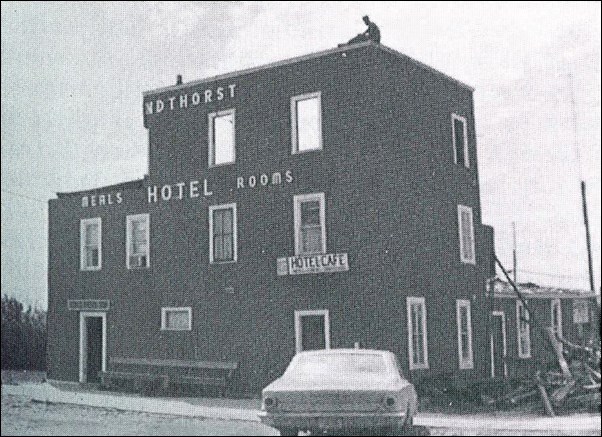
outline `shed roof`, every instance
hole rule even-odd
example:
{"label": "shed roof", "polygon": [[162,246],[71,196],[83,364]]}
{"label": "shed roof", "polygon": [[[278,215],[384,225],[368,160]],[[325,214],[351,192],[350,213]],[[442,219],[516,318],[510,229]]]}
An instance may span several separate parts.
{"label": "shed roof", "polygon": [[[541,286],[537,284],[529,282],[530,283],[520,283],[516,285],[525,298],[568,298],[572,299],[581,298],[588,298],[595,297],[597,294],[588,290]],[[514,288],[507,282],[497,278],[494,282],[494,297],[499,298],[517,298]]]}

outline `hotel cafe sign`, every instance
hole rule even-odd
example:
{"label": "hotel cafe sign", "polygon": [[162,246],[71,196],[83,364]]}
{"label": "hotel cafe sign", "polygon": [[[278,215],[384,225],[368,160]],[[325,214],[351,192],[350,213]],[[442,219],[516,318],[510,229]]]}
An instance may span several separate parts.
{"label": "hotel cafe sign", "polygon": [[347,253],[331,253],[327,254],[301,255],[289,257],[282,257],[277,259],[277,272],[278,276],[294,275],[318,273],[327,273],[344,272],[349,270],[348,258]]}

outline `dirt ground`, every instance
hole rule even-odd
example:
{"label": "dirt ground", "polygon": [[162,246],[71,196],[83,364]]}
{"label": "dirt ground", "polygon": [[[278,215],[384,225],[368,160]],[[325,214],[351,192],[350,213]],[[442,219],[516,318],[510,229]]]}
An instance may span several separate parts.
{"label": "dirt ground", "polygon": [[[200,435],[278,435],[276,431],[258,423],[235,421],[213,420],[194,418],[187,418],[71,405],[33,402],[23,397],[2,394],[1,435],[182,435],[187,436]],[[483,435],[492,435],[489,429],[452,428],[430,428],[431,435],[454,436]],[[508,431],[496,431],[493,435],[574,435],[570,431],[549,430],[543,433],[539,431],[520,433]],[[588,435],[600,435],[593,431]]]}

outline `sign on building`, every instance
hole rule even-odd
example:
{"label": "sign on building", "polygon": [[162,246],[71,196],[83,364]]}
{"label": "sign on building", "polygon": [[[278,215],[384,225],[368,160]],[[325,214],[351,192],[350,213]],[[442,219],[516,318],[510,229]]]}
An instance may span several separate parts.
{"label": "sign on building", "polygon": [[343,272],[349,270],[348,259],[347,253],[339,253],[337,254],[328,254],[306,255],[278,258],[277,263],[277,273],[279,276],[317,273],[324,273]]}

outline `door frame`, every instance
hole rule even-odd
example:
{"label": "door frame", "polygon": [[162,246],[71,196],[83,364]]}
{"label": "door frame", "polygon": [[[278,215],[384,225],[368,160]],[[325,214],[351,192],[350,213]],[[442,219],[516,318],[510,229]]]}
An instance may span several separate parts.
{"label": "door frame", "polygon": [[[506,360],[507,356],[507,349],[506,326],[506,319],[504,311],[492,311],[492,317],[501,317],[502,325],[503,354],[504,361],[504,375],[505,379],[508,375],[508,372]],[[493,328],[493,322],[492,325],[492,329],[490,335],[490,343],[491,365],[491,377],[495,379],[495,368],[494,351]]]}
{"label": "door frame", "polygon": [[330,325],[329,310],[325,309],[320,310],[295,310],[294,316],[295,318],[295,347],[296,353],[302,352],[302,328],[301,321],[302,317],[307,316],[323,316],[324,318],[325,349],[330,349]]}
{"label": "door frame", "polygon": [[80,312],[79,317],[80,338],[79,345],[79,383],[87,383],[87,327],[86,318],[99,317],[102,319],[102,352],[101,371],[106,372],[107,351],[106,312]]}

